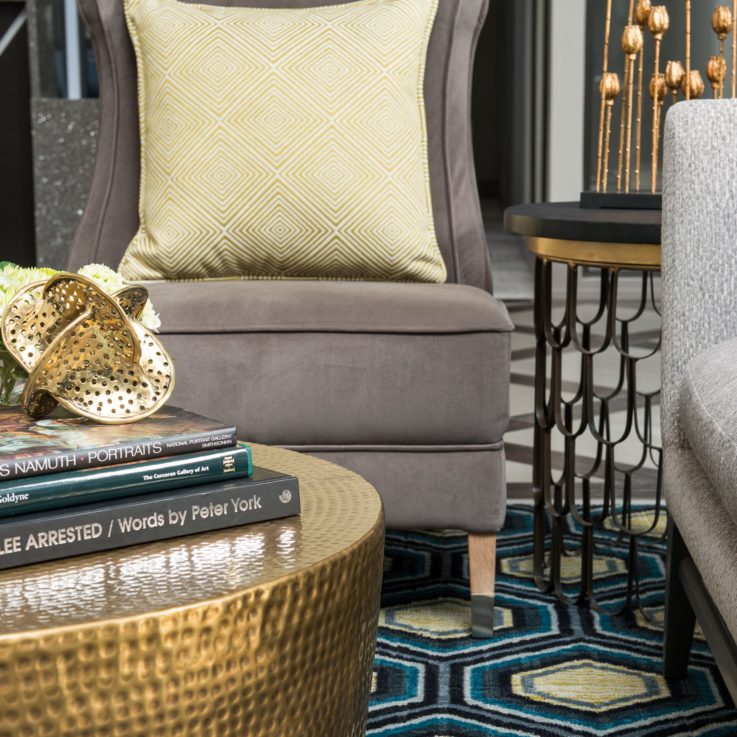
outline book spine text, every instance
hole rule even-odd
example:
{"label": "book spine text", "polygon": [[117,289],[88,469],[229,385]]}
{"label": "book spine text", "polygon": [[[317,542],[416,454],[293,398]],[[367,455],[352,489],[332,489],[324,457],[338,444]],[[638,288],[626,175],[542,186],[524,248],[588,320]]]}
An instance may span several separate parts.
{"label": "book spine text", "polygon": [[236,444],[236,428],[226,428],[192,435],[183,434],[163,439],[151,440],[110,445],[92,449],[83,449],[16,459],[0,463],[0,481],[82,469],[188,453],[232,447]]}
{"label": "book spine text", "polygon": [[15,515],[96,502],[105,500],[209,483],[232,477],[247,477],[252,471],[251,449],[243,443],[236,447],[224,450],[190,454],[77,471],[66,472],[0,482],[0,518]]}
{"label": "book spine text", "polygon": [[214,484],[171,494],[137,497],[105,505],[96,505],[7,519],[0,524],[0,569],[8,568],[89,553],[292,516],[301,513],[298,480],[292,477],[278,477],[251,484]]}

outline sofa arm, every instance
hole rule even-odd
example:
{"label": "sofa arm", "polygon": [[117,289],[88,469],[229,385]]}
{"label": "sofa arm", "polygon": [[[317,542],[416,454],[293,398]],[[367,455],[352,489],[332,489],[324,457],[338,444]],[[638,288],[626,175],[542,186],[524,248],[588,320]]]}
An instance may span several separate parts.
{"label": "sofa arm", "polygon": [[693,356],[723,340],[737,335],[737,100],[691,101],[677,104],[668,113],[665,126],[663,185],[662,268],[662,297],[663,319],[661,420],[664,447],[685,447],[685,441],[679,422],[679,393],[685,367]]}

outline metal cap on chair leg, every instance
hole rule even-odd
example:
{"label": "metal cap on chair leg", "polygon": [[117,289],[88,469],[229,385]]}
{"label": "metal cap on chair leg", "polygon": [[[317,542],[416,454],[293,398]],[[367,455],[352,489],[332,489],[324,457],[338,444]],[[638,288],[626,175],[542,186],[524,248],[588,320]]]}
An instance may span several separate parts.
{"label": "metal cap on chair leg", "polygon": [[469,570],[471,595],[472,637],[477,638],[493,638],[494,620],[494,600],[496,557],[496,533],[485,533],[479,534],[469,533],[468,541]]}
{"label": "metal cap on chair leg", "polygon": [[494,633],[494,595],[471,595],[472,636],[477,639],[485,639],[492,638]]}

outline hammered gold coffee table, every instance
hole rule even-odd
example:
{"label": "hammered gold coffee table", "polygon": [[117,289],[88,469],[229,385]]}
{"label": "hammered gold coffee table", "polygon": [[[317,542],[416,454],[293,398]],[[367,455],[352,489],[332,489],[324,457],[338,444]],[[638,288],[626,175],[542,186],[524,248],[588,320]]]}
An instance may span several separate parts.
{"label": "hammered gold coffee table", "polygon": [[383,562],[383,510],[376,491],[358,475],[311,456],[254,445],[255,463],[300,477],[303,516],[0,572],[0,737],[195,737],[356,737],[365,734]]}

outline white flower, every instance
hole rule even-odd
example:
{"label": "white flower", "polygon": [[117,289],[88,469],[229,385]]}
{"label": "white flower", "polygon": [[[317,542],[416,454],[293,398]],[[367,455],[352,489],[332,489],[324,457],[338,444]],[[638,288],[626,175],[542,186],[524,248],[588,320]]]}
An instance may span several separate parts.
{"label": "white flower", "polygon": [[[44,268],[23,268],[10,263],[0,267],[0,317],[7,305],[18,291],[29,284],[47,280],[58,272],[52,269]],[[120,274],[106,265],[93,263],[79,269],[77,273],[95,282],[105,292],[111,295],[121,290],[127,285]],[[150,300],[146,301],[139,322],[148,329],[155,332],[159,329],[161,322]]]}
{"label": "white flower", "polygon": [[9,302],[19,290],[32,283],[46,280],[58,272],[52,269],[42,268],[23,268],[10,263],[0,269],[0,316]]}
{"label": "white flower", "polygon": [[154,310],[153,306],[150,300],[145,303],[141,316],[137,319],[142,325],[153,332],[157,332],[161,325],[161,321],[158,314]]}
{"label": "white flower", "polygon": [[123,288],[125,283],[121,275],[106,265],[93,263],[80,268],[77,273],[90,279],[99,285],[106,293],[111,294]]}

